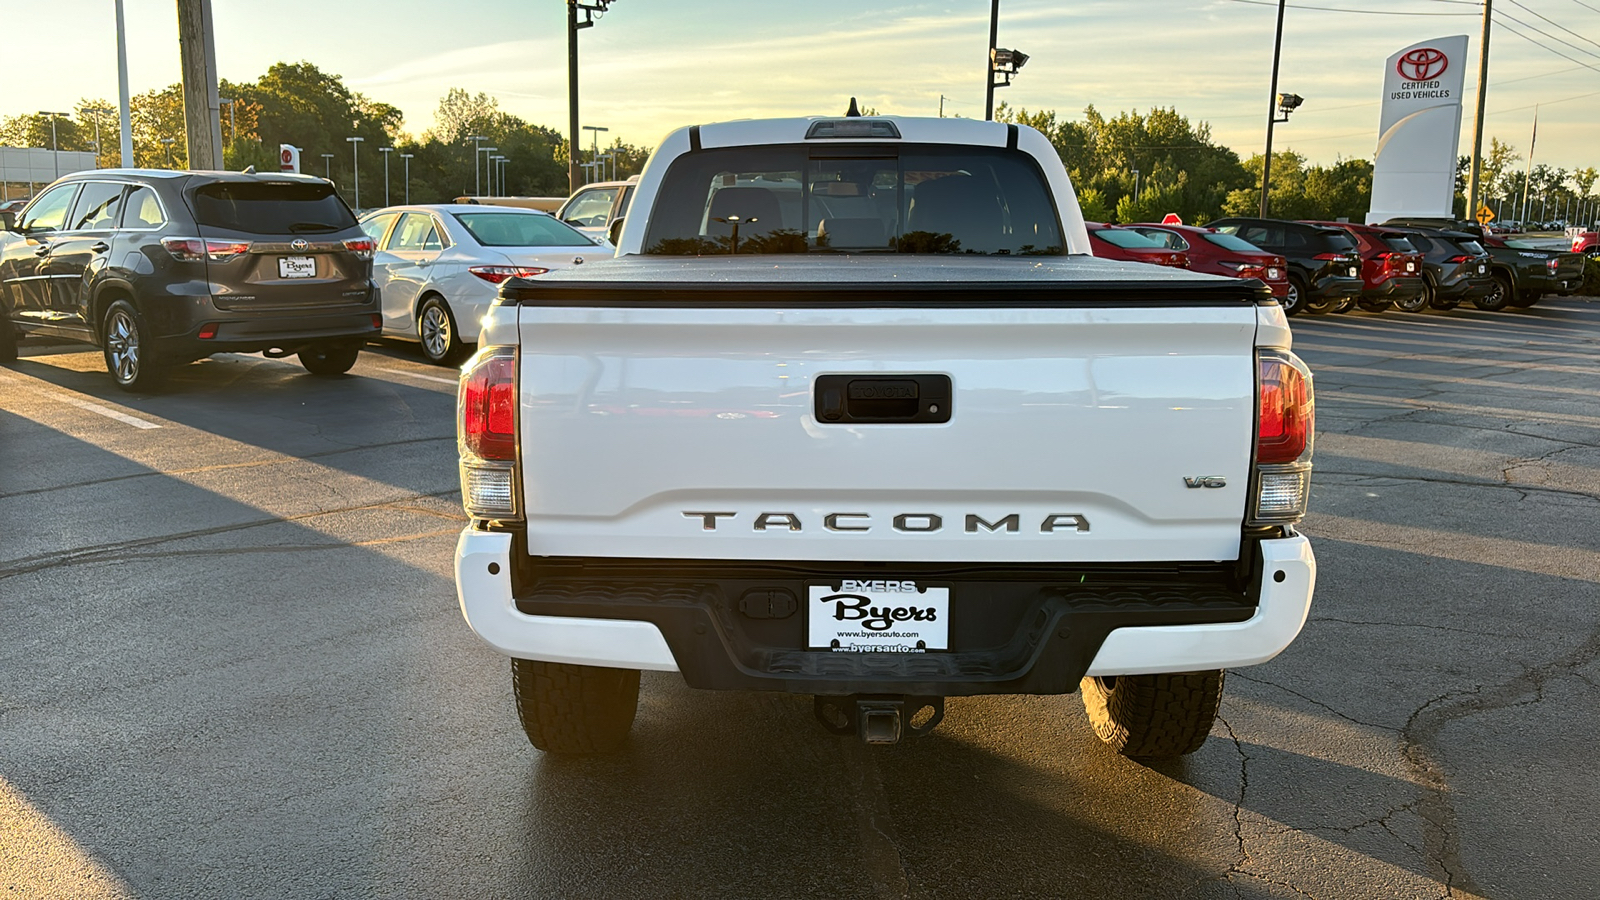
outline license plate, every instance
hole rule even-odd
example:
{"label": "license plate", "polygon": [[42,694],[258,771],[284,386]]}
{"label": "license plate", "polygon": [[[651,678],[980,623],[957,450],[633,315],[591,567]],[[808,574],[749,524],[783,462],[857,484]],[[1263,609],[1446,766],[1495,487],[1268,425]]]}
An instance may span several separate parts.
{"label": "license plate", "polygon": [[280,277],[286,279],[316,277],[316,263],[314,257],[279,257],[278,264]]}
{"label": "license plate", "polygon": [[835,583],[809,585],[807,611],[809,646],[813,649],[841,652],[882,652],[915,653],[948,649],[948,628],[950,609],[950,589],[946,587],[920,586],[909,580],[861,580],[845,579]]}

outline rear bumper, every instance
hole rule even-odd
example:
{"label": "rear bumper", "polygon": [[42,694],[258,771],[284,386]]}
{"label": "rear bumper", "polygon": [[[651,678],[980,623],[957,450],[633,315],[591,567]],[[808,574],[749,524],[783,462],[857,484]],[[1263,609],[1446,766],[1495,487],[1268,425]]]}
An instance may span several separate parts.
{"label": "rear bumper", "polygon": [[1317,300],[1333,298],[1358,297],[1363,294],[1364,282],[1361,277],[1335,276],[1316,278],[1310,286],[1309,292],[1312,299]]}
{"label": "rear bumper", "polygon": [[[336,313],[297,313],[284,315],[240,317],[237,313],[219,312],[215,318],[193,324],[187,333],[157,339],[157,348],[164,356],[197,358],[220,352],[251,352],[275,349],[292,352],[310,345],[331,341],[363,342],[379,337],[381,328],[374,321],[374,312],[362,304]],[[215,338],[199,339],[199,331],[209,325],[215,325]]]}
{"label": "rear bumper", "polygon": [[1423,286],[1420,276],[1385,279],[1363,290],[1362,297],[1368,300],[1397,300],[1401,301],[1413,299],[1422,294]]}
{"label": "rear bumper", "polygon": [[[611,571],[541,581],[513,576],[514,565],[532,566],[531,558],[515,559],[513,535],[468,529],[461,533],[455,557],[459,603],[468,625],[496,650],[513,657],[598,666],[682,672],[692,687],[822,694],[871,692],[940,695],[1008,693],[1052,694],[1072,692],[1082,676],[1189,671],[1255,665],[1271,659],[1293,642],[1308,615],[1317,565],[1304,536],[1261,541],[1250,583],[1228,590],[1213,582],[1169,582],[1155,590],[1144,584],[1107,583],[1079,590],[1042,581],[988,581],[984,621],[972,625],[965,649],[952,619],[952,652],[940,654],[847,654],[805,650],[780,637],[787,625],[771,619],[752,624],[740,618],[736,593],[746,582],[649,574],[628,578]],[[994,617],[1015,619],[1016,630],[995,635]]]}

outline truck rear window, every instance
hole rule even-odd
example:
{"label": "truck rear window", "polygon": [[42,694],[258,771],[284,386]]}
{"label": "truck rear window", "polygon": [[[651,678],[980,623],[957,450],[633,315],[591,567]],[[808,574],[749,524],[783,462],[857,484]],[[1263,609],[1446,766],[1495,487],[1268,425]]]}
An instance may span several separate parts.
{"label": "truck rear window", "polygon": [[824,151],[808,146],[741,147],[694,152],[678,158],[667,172],[650,215],[643,252],[661,255],[787,254],[843,252],[1002,255],[1061,255],[1064,251],[1061,225],[1042,173],[1026,154],[1002,149],[911,144],[831,146]]}
{"label": "truck rear window", "polygon": [[329,233],[356,226],[354,216],[330,184],[293,182],[219,182],[200,186],[192,193],[192,206],[198,225],[254,234],[276,234]]}

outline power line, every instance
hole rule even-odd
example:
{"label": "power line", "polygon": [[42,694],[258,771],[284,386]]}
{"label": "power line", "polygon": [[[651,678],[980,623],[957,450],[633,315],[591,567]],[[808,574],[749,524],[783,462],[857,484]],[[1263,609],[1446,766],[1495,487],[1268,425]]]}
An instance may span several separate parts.
{"label": "power line", "polygon": [[1600,14],[1600,8],[1592,6],[1582,0],[1572,0],[1577,4]]}
{"label": "power line", "polygon": [[[1574,50],[1600,59],[1600,54],[1575,45],[1501,11],[1496,11],[1495,15],[1500,18],[1507,19],[1522,27],[1544,36]],[[1575,59],[1572,61],[1587,65],[1583,61]],[[1550,50],[1554,48],[1545,47]]]}
{"label": "power line", "polygon": [[[1501,27],[1508,32],[1524,39],[1549,52],[1589,69],[1600,72],[1600,68],[1584,61],[1572,57],[1521,33],[1501,22]],[[1519,26],[1525,23],[1518,22]]]}
{"label": "power line", "polygon": [[[1476,13],[1413,12],[1386,10],[1357,9],[1286,4],[1288,8],[1304,10],[1309,10],[1359,14],[1414,16],[1471,16],[1476,17]],[[1279,5],[1269,0],[1227,0],[1231,2],[1264,6],[1275,8]]]}
{"label": "power line", "polygon": [[1600,48],[1600,44],[1585,36],[1565,27],[1523,4],[1517,0],[1509,0],[1507,1],[1530,13],[1558,29]]}

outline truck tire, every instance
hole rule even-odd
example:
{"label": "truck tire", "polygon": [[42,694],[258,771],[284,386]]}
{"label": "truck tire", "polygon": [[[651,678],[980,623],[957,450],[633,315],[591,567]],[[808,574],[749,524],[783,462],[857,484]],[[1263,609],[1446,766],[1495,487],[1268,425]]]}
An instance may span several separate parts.
{"label": "truck tire", "polygon": [[567,755],[612,754],[623,745],[635,717],[640,685],[640,671],[528,660],[512,658],[512,681],[518,716],[531,743],[542,752]]}
{"label": "truck tire", "polygon": [[1168,759],[1195,752],[1206,740],[1218,711],[1224,679],[1223,670],[1194,672],[1083,678],[1081,685],[1084,705],[1097,736],[1122,755],[1138,759]]}
{"label": "truck tire", "polygon": [[1504,309],[1515,295],[1514,286],[1509,275],[1501,271],[1493,272],[1494,291],[1473,301],[1474,305],[1480,310],[1491,311],[1498,311]]}
{"label": "truck tire", "polygon": [[311,375],[323,377],[334,377],[343,375],[353,367],[362,348],[362,344],[358,342],[339,344],[323,344],[315,345],[299,352],[298,357],[301,363]]}

